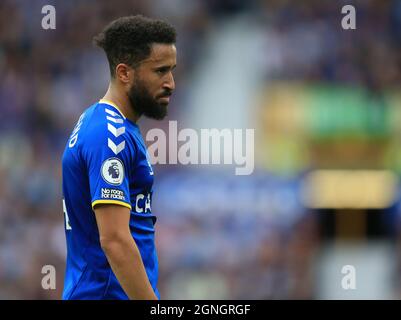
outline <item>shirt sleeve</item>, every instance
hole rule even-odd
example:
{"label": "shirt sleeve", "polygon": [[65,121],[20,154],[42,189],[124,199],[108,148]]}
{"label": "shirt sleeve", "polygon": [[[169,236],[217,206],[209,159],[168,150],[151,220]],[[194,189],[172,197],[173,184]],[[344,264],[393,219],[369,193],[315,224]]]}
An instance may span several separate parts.
{"label": "shirt sleeve", "polygon": [[131,162],[134,156],[127,146],[127,142],[124,137],[126,135],[122,135],[117,138],[108,132],[107,124],[100,130],[96,129],[92,131],[90,139],[87,139],[83,154],[86,163],[89,180],[89,185],[91,197],[91,202],[92,210],[98,204],[115,204],[125,206],[131,210],[129,183],[129,172],[131,172]]}

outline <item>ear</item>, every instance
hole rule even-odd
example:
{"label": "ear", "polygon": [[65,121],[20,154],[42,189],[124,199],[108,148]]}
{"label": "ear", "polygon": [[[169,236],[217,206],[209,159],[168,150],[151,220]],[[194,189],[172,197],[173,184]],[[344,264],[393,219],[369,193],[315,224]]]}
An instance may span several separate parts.
{"label": "ear", "polygon": [[121,63],[117,65],[115,70],[116,72],[116,78],[124,84],[130,84],[134,76],[134,70],[127,65],[123,63]]}

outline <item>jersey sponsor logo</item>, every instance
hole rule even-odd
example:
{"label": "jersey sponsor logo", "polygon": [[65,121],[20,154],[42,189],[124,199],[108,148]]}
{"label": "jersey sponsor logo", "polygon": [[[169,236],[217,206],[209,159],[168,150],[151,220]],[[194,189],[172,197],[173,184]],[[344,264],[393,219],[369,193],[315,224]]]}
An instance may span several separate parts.
{"label": "jersey sponsor logo", "polygon": [[123,164],[120,159],[116,158],[109,158],[103,162],[101,169],[101,174],[103,179],[108,183],[114,185],[121,185],[122,182],[124,178],[124,168]]}
{"label": "jersey sponsor logo", "polygon": [[144,194],[138,194],[136,195],[135,204],[135,211],[138,213],[150,213],[151,211],[151,193],[147,193],[146,195]]}
{"label": "jersey sponsor logo", "polygon": [[118,200],[125,201],[125,195],[123,191],[121,190],[106,188],[101,188],[101,198],[103,199]]}

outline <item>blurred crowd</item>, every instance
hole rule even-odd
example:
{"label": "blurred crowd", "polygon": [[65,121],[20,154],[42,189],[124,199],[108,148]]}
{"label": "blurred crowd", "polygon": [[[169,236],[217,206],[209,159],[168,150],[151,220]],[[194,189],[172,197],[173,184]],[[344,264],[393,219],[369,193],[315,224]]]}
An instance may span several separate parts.
{"label": "blurred crowd", "polygon": [[[399,86],[401,81],[401,1],[349,1],[343,4],[354,4],[357,10],[357,28],[353,33],[341,29],[341,1],[246,1],[202,0],[68,1],[51,1],[56,8],[57,30],[42,30],[41,25],[41,9],[48,1],[2,0],[0,6],[0,299],[60,299],[64,273],[65,243],[61,188],[61,157],[67,139],[82,110],[98,100],[106,91],[109,76],[107,62],[103,52],[92,46],[91,39],[110,21],[120,16],[137,13],[169,20],[177,29],[178,66],[175,76],[177,92],[170,108],[170,119],[179,119],[181,108],[185,108],[185,88],[195,72],[205,41],[222,20],[240,14],[254,16],[265,33],[270,53],[263,66],[269,79],[366,86],[372,93]],[[314,298],[313,265],[315,255],[319,247],[319,229],[314,215],[303,208],[297,199],[298,191],[295,181],[277,182],[273,175],[258,170],[247,180],[232,181],[221,172],[209,176],[177,167],[155,167],[156,180],[153,209],[158,216],[157,235],[160,265],[160,290],[163,298],[284,299]],[[41,289],[42,267],[49,264],[57,269],[57,290]],[[142,133],[152,125],[145,121]]]}
{"label": "blurred crowd", "polygon": [[[373,91],[394,88],[401,83],[401,59],[400,55],[401,37],[401,1],[317,1],[311,0],[296,4],[285,1],[266,1],[264,18],[268,29],[269,43],[277,53],[270,61],[273,77],[278,79],[297,80],[301,79],[307,82],[321,82],[354,86],[364,86]],[[341,8],[346,5],[353,5],[355,9],[355,29],[343,30],[342,25],[342,20],[349,11],[340,14]]]}

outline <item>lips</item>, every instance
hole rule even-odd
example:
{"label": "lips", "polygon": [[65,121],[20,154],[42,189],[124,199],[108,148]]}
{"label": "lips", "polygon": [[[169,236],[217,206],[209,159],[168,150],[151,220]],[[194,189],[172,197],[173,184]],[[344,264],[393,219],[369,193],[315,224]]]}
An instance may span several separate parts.
{"label": "lips", "polygon": [[169,103],[169,98],[170,100],[171,93],[166,93],[162,95],[159,97],[159,100],[162,100],[166,102],[167,103]]}
{"label": "lips", "polygon": [[169,96],[163,96],[158,99],[164,101],[168,103],[170,98]]}

